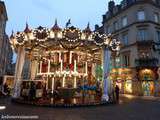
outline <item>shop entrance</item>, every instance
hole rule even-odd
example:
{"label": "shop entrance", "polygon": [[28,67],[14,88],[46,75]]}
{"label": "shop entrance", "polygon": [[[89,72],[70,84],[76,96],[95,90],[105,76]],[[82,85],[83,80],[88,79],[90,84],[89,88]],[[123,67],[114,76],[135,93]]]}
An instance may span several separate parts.
{"label": "shop entrance", "polygon": [[154,88],[155,90],[154,85],[155,75],[152,69],[142,69],[139,74],[140,76],[141,82],[142,80],[142,85],[143,95],[146,96],[153,96],[154,94]]}
{"label": "shop entrance", "polygon": [[154,94],[154,82],[152,81],[145,81],[142,83],[142,87],[144,96],[153,96]]}

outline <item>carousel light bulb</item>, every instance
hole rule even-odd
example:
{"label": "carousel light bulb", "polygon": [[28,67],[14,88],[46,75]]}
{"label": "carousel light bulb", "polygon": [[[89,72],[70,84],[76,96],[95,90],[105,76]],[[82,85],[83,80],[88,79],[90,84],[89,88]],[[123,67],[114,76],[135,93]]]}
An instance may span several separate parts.
{"label": "carousel light bulb", "polygon": [[88,40],[92,40],[92,35],[89,35],[88,38]]}
{"label": "carousel light bulb", "polygon": [[55,38],[55,34],[52,30],[50,33],[50,38]]}
{"label": "carousel light bulb", "polygon": [[109,44],[109,39],[105,39],[104,44],[107,45]]}
{"label": "carousel light bulb", "polygon": [[13,41],[13,39],[10,39],[9,43],[12,45],[14,44]]}
{"label": "carousel light bulb", "polygon": [[35,39],[34,34],[32,31],[30,34],[29,32],[29,38],[30,40],[34,40]]}
{"label": "carousel light bulb", "polygon": [[119,51],[120,50],[120,46],[117,46],[117,49],[115,50]]}
{"label": "carousel light bulb", "polygon": [[57,36],[60,40],[62,37],[62,32],[58,32]]}
{"label": "carousel light bulb", "polygon": [[28,34],[24,34],[24,41],[28,41]]}
{"label": "carousel light bulb", "polygon": [[86,37],[84,33],[82,33],[81,38],[83,40],[85,40],[85,36]]}

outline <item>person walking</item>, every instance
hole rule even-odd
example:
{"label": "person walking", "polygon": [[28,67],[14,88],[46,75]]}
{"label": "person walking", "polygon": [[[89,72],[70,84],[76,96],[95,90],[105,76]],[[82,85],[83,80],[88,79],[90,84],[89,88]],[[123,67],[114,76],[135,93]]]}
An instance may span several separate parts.
{"label": "person walking", "polygon": [[5,95],[10,95],[10,90],[7,83],[5,83],[3,87],[4,87],[4,92],[7,94]]}
{"label": "person walking", "polygon": [[116,101],[119,101],[119,89],[118,85],[116,85],[115,90],[116,97]]}
{"label": "person walking", "polygon": [[4,87],[3,83],[0,83],[0,96],[6,96],[7,94],[6,92],[5,94]]}

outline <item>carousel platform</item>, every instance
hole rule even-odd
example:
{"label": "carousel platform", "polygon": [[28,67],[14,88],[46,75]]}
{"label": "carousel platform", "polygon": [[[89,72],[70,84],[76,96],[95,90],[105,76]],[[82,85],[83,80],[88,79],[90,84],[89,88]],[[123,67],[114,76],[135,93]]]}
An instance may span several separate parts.
{"label": "carousel platform", "polygon": [[17,104],[30,105],[40,107],[44,107],[59,108],[69,108],[84,107],[89,107],[100,106],[104,106],[116,104],[116,102],[114,101],[107,101],[109,102],[94,100],[83,100],[85,101],[78,99],[70,99],[69,102],[64,102],[64,100],[63,99],[57,100],[51,99],[53,98],[49,99],[42,99],[30,101],[22,99],[23,98],[17,98],[19,99],[12,98],[12,102]]}

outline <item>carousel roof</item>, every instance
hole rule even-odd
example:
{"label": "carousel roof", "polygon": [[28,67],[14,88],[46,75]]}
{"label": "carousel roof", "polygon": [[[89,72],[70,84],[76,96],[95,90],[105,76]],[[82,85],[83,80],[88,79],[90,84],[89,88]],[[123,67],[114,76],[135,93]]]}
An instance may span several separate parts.
{"label": "carousel roof", "polygon": [[120,43],[118,40],[114,39],[112,39],[111,35],[101,34],[100,34],[97,32],[92,32],[89,26],[89,22],[87,26],[84,30],[81,30],[73,26],[62,29],[59,27],[56,20],[54,25],[52,28],[48,28],[40,26],[37,28],[33,29],[29,29],[29,27],[27,23],[26,26],[25,30],[21,32],[17,32],[16,34],[12,33],[10,40],[12,47],[16,52],[19,47],[25,47],[25,49],[31,50],[37,48],[53,49],[52,48],[57,49],[64,48],[62,49],[72,50],[77,48],[81,48],[89,50],[91,49],[94,50],[97,48],[106,47],[113,51],[119,51],[120,47]]}

